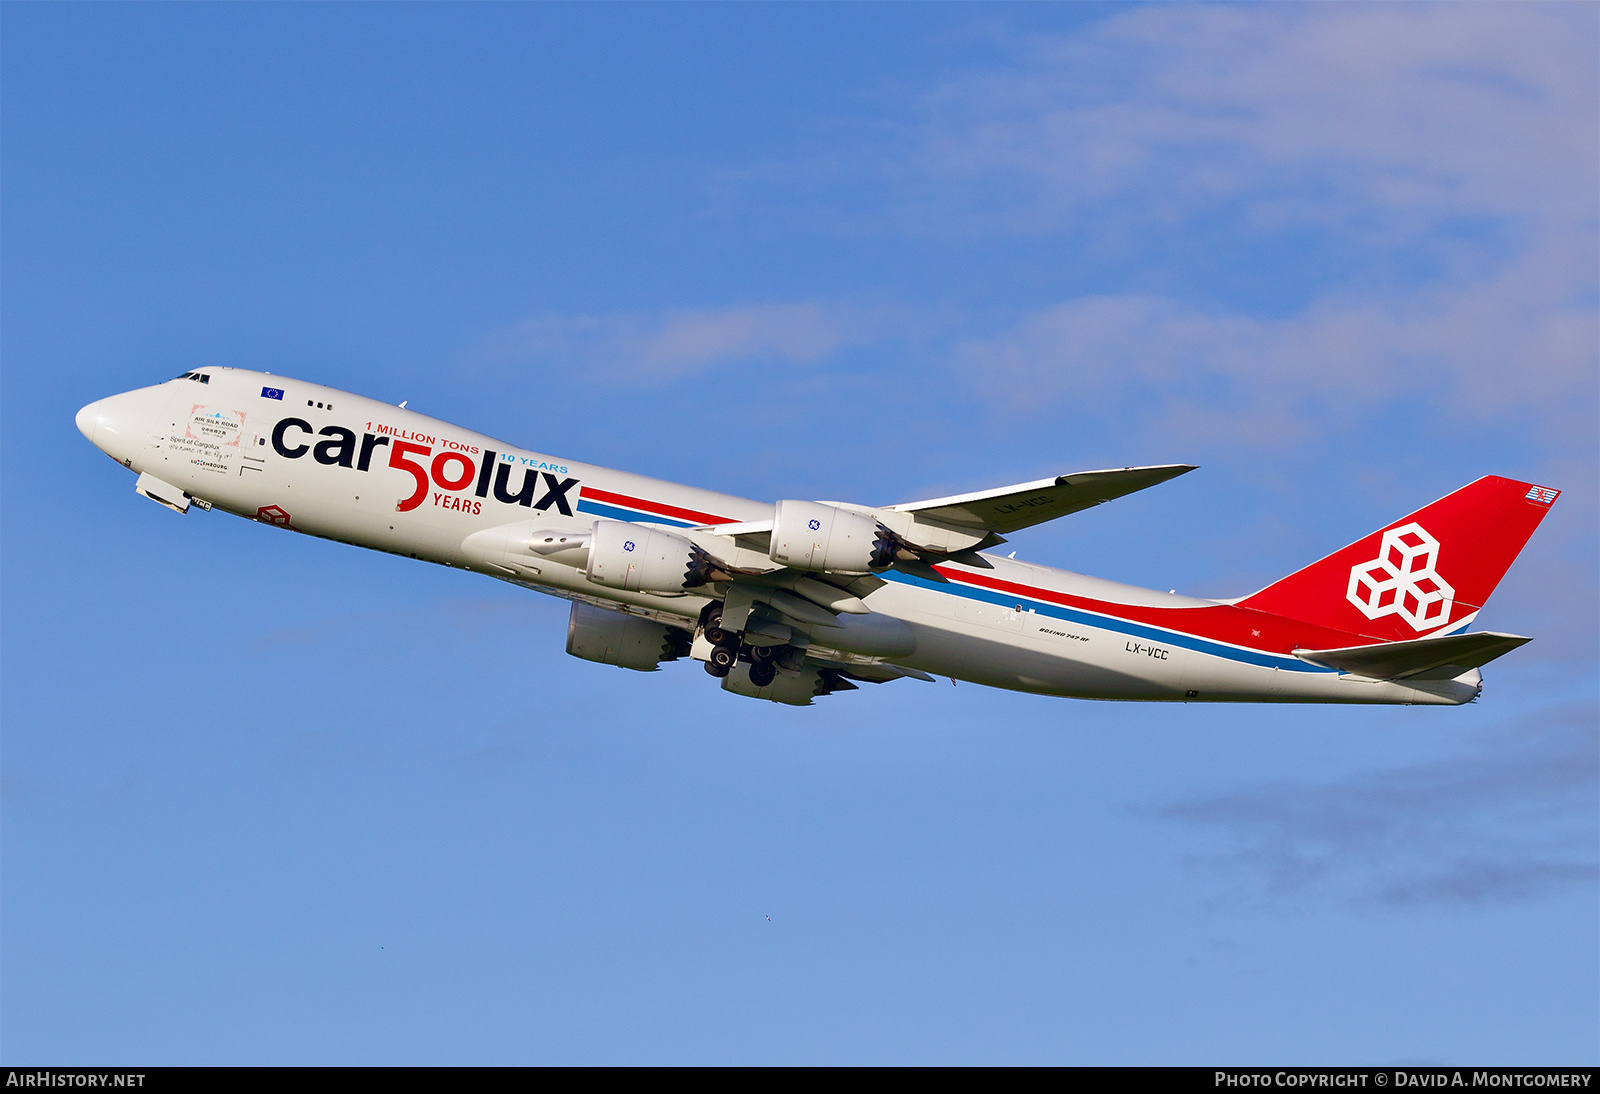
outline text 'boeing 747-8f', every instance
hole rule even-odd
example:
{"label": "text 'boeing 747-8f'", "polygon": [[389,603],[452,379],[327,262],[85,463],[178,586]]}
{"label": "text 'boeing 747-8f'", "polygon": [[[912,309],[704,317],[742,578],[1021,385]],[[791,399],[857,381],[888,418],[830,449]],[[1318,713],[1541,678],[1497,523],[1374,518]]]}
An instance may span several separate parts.
{"label": "text 'boeing 747-8f'", "polygon": [[865,682],[943,676],[1003,688],[1072,697],[1129,700],[1462,704],[1480,694],[1480,667],[1529,639],[1467,629],[1560,492],[1495,476],[1482,478],[1248,597],[1220,602],[1137,588],[985,553],[1017,530],[1084,510],[1193,470],[1185,464],[1075,473],[995,490],[884,507],[810,500],[752,501],[528,451],[417,413],[314,384],[244,370],[214,369],[100,400],[79,412],[76,424],[89,440],[137,476],[137,492],[177,512],[217,508],[269,525],[482,573],[572,601],[566,650],[579,658],[646,672],[684,656],[701,661],[727,692],[794,705]]}

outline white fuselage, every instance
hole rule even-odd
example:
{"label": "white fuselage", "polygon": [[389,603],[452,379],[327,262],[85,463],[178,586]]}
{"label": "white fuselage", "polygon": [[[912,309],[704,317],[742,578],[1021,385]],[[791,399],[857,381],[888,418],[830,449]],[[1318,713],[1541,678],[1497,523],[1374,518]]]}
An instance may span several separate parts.
{"label": "white fuselage", "polygon": [[[103,400],[84,409],[78,423],[93,442],[126,467],[179,488],[203,504],[308,534],[494,576],[561,594],[641,609],[693,630],[708,597],[624,592],[590,582],[582,566],[543,556],[509,573],[466,545],[469,537],[508,525],[554,534],[584,534],[600,518],[677,528],[770,518],[771,505],[526,450],[411,411],[315,384],[249,371],[220,368]],[[841,616],[839,629],[815,632],[812,642],[849,658],[886,661],[921,671],[1003,688],[1077,697],[1138,700],[1347,702],[1455,704],[1477,695],[1477,675],[1416,685],[1370,680],[1306,663],[1284,648],[1220,639],[1208,621],[1239,610],[1218,602],[1156,592],[986,554],[991,569],[944,564],[945,583],[889,571],[864,600],[871,614]]]}

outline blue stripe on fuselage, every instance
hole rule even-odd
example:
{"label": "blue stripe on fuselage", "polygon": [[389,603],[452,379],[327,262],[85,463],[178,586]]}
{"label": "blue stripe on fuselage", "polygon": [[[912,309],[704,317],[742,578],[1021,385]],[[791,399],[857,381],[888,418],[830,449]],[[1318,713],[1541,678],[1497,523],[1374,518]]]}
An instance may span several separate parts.
{"label": "blue stripe on fuselage", "polygon": [[[1082,625],[1179,646],[1210,655],[1262,667],[1313,673],[1335,673],[1339,670],[1313,665],[1295,658],[1252,651],[1113,617],[1091,613],[1024,596],[1039,614]],[[1006,607],[1015,607],[1019,594],[998,592],[952,582],[942,583],[892,570],[876,573],[882,579],[915,586],[939,593]]]}
{"label": "blue stripe on fuselage", "polygon": [[[1258,652],[1113,617],[1073,609],[1023,595],[1038,613],[1065,621],[1185,648],[1210,655],[1261,667],[1313,673],[1335,673],[1339,671],[1301,661],[1297,658]],[[882,579],[915,586],[934,592],[1003,607],[1015,606],[1019,594],[1005,593],[962,584],[938,582],[891,570],[876,574]],[[648,513],[611,506],[581,497],[576,506],[578,511],[610,519],[631,522],[647,522],[677,527],[695,527],[690,523]]]}

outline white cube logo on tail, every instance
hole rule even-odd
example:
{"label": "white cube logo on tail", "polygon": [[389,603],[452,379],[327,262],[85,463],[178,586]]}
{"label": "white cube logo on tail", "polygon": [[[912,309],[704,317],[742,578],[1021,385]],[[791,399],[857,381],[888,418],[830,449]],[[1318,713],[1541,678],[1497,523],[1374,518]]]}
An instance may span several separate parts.
{"label": "white cube logo on tail", "polygon": [[1389,530],[1384,534],[1378,558],[1351,567],[1347,599],[1370,620],[1397,613],[1415,630],[1422,631],[1443,625],[1449,620],[1455,591],[1436,571],[1440,543],[1415,522]]}

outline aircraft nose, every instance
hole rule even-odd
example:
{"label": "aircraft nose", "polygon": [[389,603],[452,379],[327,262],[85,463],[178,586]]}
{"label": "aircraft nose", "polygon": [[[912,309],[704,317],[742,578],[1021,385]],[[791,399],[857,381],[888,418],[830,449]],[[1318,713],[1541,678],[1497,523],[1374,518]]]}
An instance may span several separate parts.
{"label": "aircraft nose", "polygon": [[90,442],[94,443],[96,429],[98,425],[101,400],[98,400],[80,409],[75,418],[75,424],[80,431]]}
{"label": "aircraft nose", "polygon": [[156,386],[105,397],[81,409],[75,417],[76,424],[92,444],[118,461],[131,467],[162,426],[168,406],[174,396],[169,388]]}

